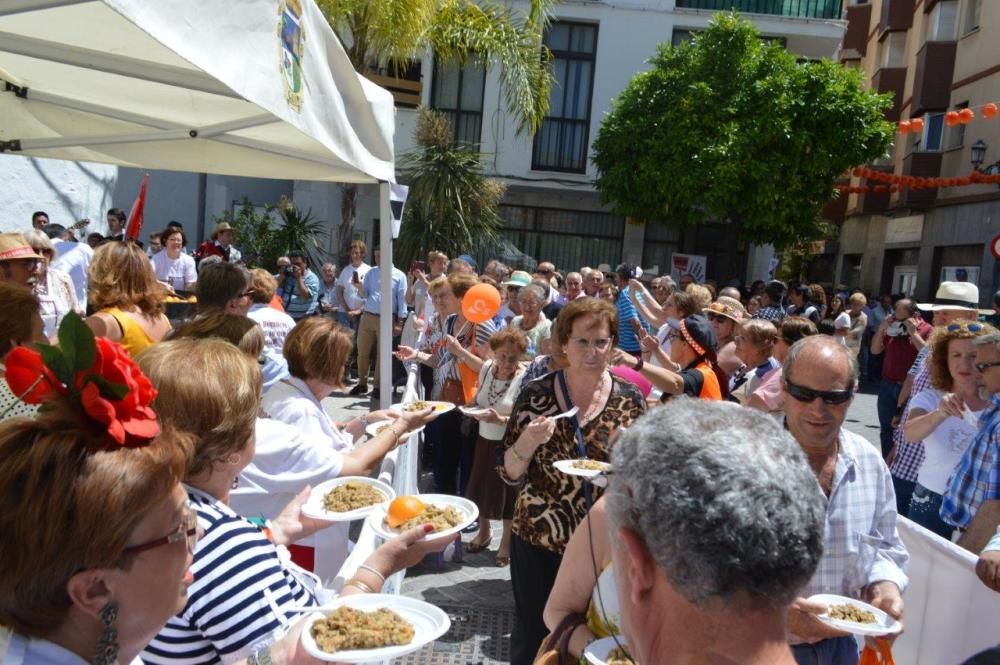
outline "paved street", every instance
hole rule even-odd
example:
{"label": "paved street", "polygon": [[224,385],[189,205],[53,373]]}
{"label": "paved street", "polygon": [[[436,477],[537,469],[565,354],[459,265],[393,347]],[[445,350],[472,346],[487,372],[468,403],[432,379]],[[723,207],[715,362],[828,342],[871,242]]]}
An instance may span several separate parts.
{"label": "paved street", "polygon": [[[444,638],[409,657],[397,659],[394,663],[418,665],[463,665],[505,663],[509,661],[509,636],[513,620],[513,599],[510,587],[509,568],[499,568],[494,565],[494,555],[499,542],[500,526],[498,522],[493,524],[494,540],[489,550],[475,555],[465,555],[461,563],[453,562],[450,551],[447,560],[413,568],[408,573],[402,589],[405,595],[426,600],[444,609],[452,618],[452,628]],[[878,446],[878,424],[876,410],[875,386],[866,386],[855,399],[848,414],[847,427]],[[361,413],[367,404],[365,400],[338,395],[327,399],[324,406],[335,419],[342,420]],[[429,490],[427,474],[421,480],[421,486]]]}

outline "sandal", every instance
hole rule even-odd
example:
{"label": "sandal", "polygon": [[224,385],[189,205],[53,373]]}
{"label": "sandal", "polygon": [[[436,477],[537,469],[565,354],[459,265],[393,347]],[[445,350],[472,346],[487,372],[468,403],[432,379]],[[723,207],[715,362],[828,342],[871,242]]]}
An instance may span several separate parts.
{"label": "sandal", "polygon": [[495,557],[496,567],[505,567],[509,565],[510,561],[510,556],[502,556],[498,555]]}
{"label": "sandal", "polygon": [[465,551],[470,554],[474,554],[479,553],[488,549],[490,542],[489,540],[484,543],[478,543],[473,540],[465,544]]}

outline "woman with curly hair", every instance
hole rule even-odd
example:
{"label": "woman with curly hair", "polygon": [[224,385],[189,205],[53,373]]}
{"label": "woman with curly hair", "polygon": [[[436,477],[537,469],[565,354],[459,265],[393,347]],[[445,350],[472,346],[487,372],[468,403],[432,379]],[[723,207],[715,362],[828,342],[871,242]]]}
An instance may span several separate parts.
{"label": "woman with curly hair", "polygon": [[85,320],[96,335],[119,343],[133,356],[164,338],[172,327],[164,313],[162,288],[158,284],[150,261],[139,246],[130,242],[112,242],[99,246],[89,267],[89,302],[95,313]]}
{"label": "woman with curly hair", "polygon": [[965,320],[957,320],[946,326],[937,327],[928,341],[931,350],[927,360],[930,370],[930,386],[916,395],[910,400],[908,418],[903,428],[904,440],[922,445],[926,457],[918,472],[915,486],[906,517],[949,540],[955,528],[941,517],[940,508],[949,479],[978,430],[978,417],[991,402],[980,395],[980,377],[976,369],[976,352],[973,342],[975,338],[997,332],[991,325]]}

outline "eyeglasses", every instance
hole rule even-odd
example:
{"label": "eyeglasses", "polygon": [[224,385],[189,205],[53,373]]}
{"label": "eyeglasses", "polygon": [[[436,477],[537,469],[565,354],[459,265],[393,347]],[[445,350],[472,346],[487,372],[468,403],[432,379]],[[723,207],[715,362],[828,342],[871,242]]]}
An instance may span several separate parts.
{"label": "eyeglasses", "polygon": [[134,555],[163,546],[174,544],[185,539],[188,553],[193,554],[199,537],[197,515],[188,505],[185,509],[180,525],[174,532],[164,537],[138,545],[125,548],[122,552],[122,556]]}
{"label": "eyeglasses", "polygon": [[248,289],[240,294],[240,297],[251,298],[254,296],[254,292],[252,289]]}
{"label": "eyeglasses", "polygon": [[996,366],[1000,366],[1000,361],[993,361],[991,362],[976,363],[974,366],[979,373],[984,373],[988,369]]}
{"label": "eyeglasses", "polygon": [[789,395],[798,401],[806,403],[810,403],[819,397],[825,405],[840,405],[850,400],[853,396],[853,390],[819,391],[794,384],[786,380],[785,387]]}
{"label": "eyeglasses", "polygon": [[540,269],[536,271],[540,274],[550,274],[554,271],[547,269]]}
{"label": "eyeglasses", "polygon": [[49,257],[53,257],[55,253],[53,249],[43,248],[33,248],[36,253]]}
{"label": "eyeglasses", "polygon": [[977,333],[982,331],[985,329],[983,325],[975,322],[964,322],[960,323],[953,323],[947,326],[946,330],[948,333],[952,333],[961,331],[965,331],[973,333]]}
{"label": "eyeglasses", "polygon": [[592,348],[598,351],[604,351],[608,349],[612,343],[612,339],[608,337],[590,339],[582,337],[569,338],[569,341],[578,349],[582,351],[586,351]]}

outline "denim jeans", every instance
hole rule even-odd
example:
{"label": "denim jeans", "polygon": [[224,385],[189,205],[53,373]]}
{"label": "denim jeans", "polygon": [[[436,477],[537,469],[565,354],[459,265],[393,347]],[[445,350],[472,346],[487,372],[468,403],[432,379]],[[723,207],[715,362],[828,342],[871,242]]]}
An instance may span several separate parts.
{"label": "denim jeans", "polygon": [[853,636],[842,636],[844,637],[829,638],[812,644],[792,645],[793,655],[798,665],[857,665],[860,656],[857,643]]}
{"label": "denim jeans", "polygon": [[896,498],[897,511],[898,515],[907,515],[909,510],[915,486],[915,482],[901,479],[892,474],[892,482]]}
{"label": "denim jeans", "polygon": [[907,517],[918,524],[947,540],[951,540],[954,527],[943,520],[940,515],[940,510],[943,498],[941,495],[928,489],[920,484],[916,483],[909,506]]}
{"label": "denim jeans", "polygon": [[881,381],[877,401],[877,410],[880,427],[880,439],[883,459],[887,456],[893,447],[891,422],[896,413],[897,403],[903,384]]}

